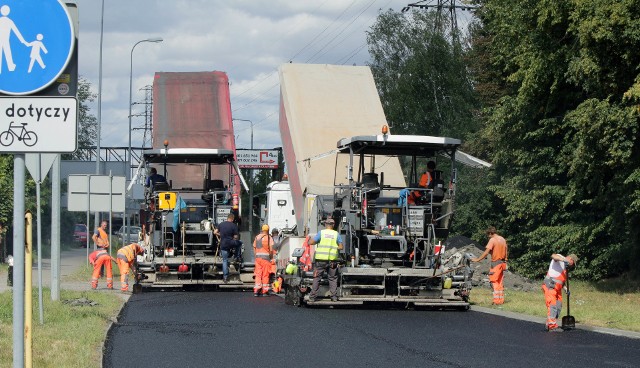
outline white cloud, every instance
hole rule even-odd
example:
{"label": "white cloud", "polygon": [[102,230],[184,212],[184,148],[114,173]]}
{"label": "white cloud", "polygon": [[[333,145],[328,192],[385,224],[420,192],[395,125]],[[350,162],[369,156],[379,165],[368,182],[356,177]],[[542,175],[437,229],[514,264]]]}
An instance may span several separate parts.
{"label": "white cloud", "polygon": [[[368,59],[365,31],[373,24],[379,8],[403,8],[409,0],[276,0],[265,1],[243,0],[226,1],[218,0],[105,0],[103,52],[102,121],[102,146],[126,146],[128,139],[128,114],[130,59],[131,49],[137,41],[153,37],[161,37],[165,40],[159,44],[146,43],[136,46],[133,57],[133,101],[143,101],[144,95],[140,88],[152,84],[154,72],[201,71],[223,70],[229,76],[233,117],[248,119],[254,121],[254,146],[262,149],[281,145],[278,129],[279,88],[277,66],[290,61],[328,64],[341,63],[364,65]],[[80,74],[89,80],[97,93],[100,40],[101,0],[77,0],[80,17],[79,61]],[[250,130],[236,123],[237,146],[241,148],[249,147]],[[134,133],[134,146],[142,143]],[[97,103],[93,103],[93,112],[97,116]],[[141,119],[134,121],[134,126],[143,124]],[[134,105],[135,112],[143,108]]]}

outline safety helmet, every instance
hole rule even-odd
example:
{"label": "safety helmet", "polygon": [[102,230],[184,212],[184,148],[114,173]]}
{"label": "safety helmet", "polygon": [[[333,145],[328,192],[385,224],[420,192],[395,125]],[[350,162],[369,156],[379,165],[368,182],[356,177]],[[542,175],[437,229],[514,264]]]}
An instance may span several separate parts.
{"label": "safety helmet", "polygon": [[263,224],[261,230],[264,231],[269,231],[269,226],[267,224]]}
{"label": "safety helmet", "polygon": [[297,271],[297,267],[295,264],[291,263],[289,263],[286,268],[285,271],[286,274],[291,275],[295,274]]}

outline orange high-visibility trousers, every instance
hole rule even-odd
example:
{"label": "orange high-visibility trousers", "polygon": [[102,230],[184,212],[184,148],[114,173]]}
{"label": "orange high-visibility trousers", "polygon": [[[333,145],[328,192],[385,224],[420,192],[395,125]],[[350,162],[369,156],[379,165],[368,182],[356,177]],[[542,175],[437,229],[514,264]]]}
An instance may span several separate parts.
{"label": "orange high-visibility trousers", "polygon": [[493,290],[493,304],[499,305],[504,303],[504,287],[503,283],[504,277],[504,271],[506,270],[507,264],[503,262],[498,264],[490,269],[489,276],[489,280],[491,283]]}
{"label": "orange high-visibility trousers", "polygon": [[94,269],[93,269],[91,285],[93,289],[97,288],[101,269],[104,265],[106,272],[106,282],[109,289],[113,288],[113,278],[112,269],[111,258],[107,253],[99,254],[94,263]]}
{"label": "orange high-visibility trousers", "polygon": [[269,280],[270,273],[271,269],[271,264],[270,260],[265,259],[261,258],[255,258],[254,277],[255,281],[254,286],[254,293],[268,294],[270,285]]}
{"label": "orange high-visibility trousers", "polygon": [[120,258],[117,258],[117,262],[120,273],[121,289],[123,291],[128,291],[128,275],[130,268],[130,263]]}
{"label": "orange high-visibility trousers", "polygon": [[547,320],[546,324],[548,329],[553,329],[558,328],[557,320],[559,317],[562,310],[562,284],[557,282],[553,288],[546,287],[548,286],[543,283],[542,288],[544,293],[546,308],[547,306]]}

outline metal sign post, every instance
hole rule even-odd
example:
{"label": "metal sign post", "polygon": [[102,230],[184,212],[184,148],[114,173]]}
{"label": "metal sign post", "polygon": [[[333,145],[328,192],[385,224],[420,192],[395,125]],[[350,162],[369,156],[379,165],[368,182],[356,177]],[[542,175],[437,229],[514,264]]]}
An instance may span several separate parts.
{"label": "metal sign post", "polygon": [[24,301],[25,276],[24,263],[24,215],[25,157],[23,152],[73,152],[77,144],[77,103],[75,98],[41,99],[16,97],[37,94],[56,81],[65,70],[74,53],[76,36],[73,22],[65,4],[59,0],[24,0],[2,4],[0,8],[3,24],[0,36],[0,45],[5,63],[0,64],[0,94],[12,96],[0,98],[0,153],[14,153],[14,277],[13,322],[13,368],[23,367],[25,362],[24,330],[25,326]]}
{"label": "metal sign post", "polygon": [[44,323],[43,313],[42,292],[42,243],[41,226],[42,220],[40,215],[41,213],[41,185],[56,158],[56,154],[27,154],[25,158],[26,166],[36,184],[36,193],[37,213],[36,217],[37,229],[38,268],[38,280],[39,302],[39,312],[40,324]]}

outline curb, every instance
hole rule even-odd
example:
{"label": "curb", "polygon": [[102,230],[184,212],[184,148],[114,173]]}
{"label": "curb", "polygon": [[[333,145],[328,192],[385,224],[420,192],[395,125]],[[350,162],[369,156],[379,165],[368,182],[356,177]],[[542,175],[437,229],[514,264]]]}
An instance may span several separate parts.
{"label": "curb", "polygon": [[103,344],[100,350],[101,351],[100,364],[100,368],[105,368],[105,362],[104,360],[105,356],[105,346],[114,325],[117,324],[123,312],[124,307],[127,303],[131,295],[126,293],[124,298],[123,296],[123,302],[120,310],[116,316],[112,319],[110,321],[106,329],[103,341]]}
{"label": "curb", "polygon": [[[491,308],[476,306],[471,306],[470,310],[482,313],[490,314],[525,321],[542,324],[543,326],[546,322],[546,319],[542,317],[537,317],[514,312],[499,310]],[[584,330],[593,332],[606,334],[636,339],[640,339],[640,332],[629,331],[617,329],[584,325],[576,324],[576,329]]]}

